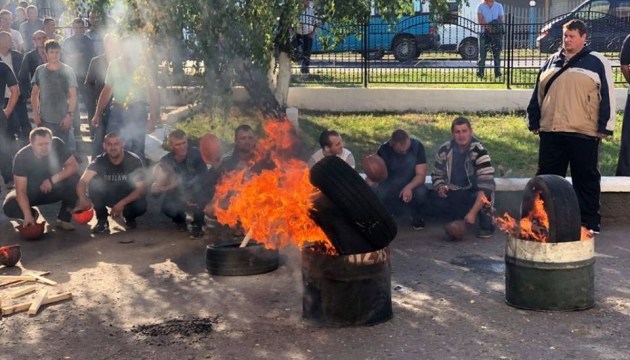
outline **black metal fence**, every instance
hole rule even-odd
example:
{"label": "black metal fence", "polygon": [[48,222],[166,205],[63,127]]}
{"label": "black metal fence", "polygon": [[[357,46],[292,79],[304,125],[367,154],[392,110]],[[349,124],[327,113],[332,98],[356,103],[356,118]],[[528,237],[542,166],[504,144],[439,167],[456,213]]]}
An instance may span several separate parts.
{"label": "black metal fence", "polygon": [[[304,70],[299,49],[293,54],[292,85],[357,86],[386,86],[390,84],[416,86],[424,84],[455,84],[473,87],[483,84],[499,87],[531,87],[535,82],[538,70],[550,54],[556,51],[561,44],[562,36],[561,24],[567,21],[566,14],[545,22],[522,22],[522,17],[515,21],[514,15],[508,14],[503,29],[496,30],[503,33],[500,66],[502,76],[495,78],[493,70],[492,51],[488,51],[484,75],[478,77],[478,36],[482,29],[477,23],[462,17],[454,17],[447,24],[436,26],[425,16],[418,15],[404,19],[394,25],[378,23],[371,19],[369,23],[342,29],[342,36],[334,37],[325,24],[316,31],[308,74]],[[607,56],[613,64],[614,78],[617,83],[625,83],[618,67],[618,54],[622,41],[630,31],[630,19],[611,16],[604,14],[590,13],[587,22],[591,47]]]}

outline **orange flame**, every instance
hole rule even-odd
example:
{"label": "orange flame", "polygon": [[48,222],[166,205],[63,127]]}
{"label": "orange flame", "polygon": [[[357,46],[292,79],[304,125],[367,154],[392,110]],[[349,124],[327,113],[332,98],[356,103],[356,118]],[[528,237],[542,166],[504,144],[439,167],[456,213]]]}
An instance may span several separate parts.
{"label": "orange flame", "polygon": [[[309,181],[309,170],[305,162],[290,157],[295,141],[295,132],[289,121],[265,121],[264,126],[265,137],[259,140],[256,147],[254,159],[247,169],[239,170],[226,174],[216,187],[216,193],[213,202],[217,219],[221,223],[241,230],[245,233],[251,231],[252,238],[261,243],[267,248],[277,248],[292,244],[301,248],[307,243],[321,243],[329,254],[335,253],[334,247],[323,231],[314,222],[309,216],[309,212],[313,210],[312,198],[319,192]],[[272,169],[265,169],[259,172],[252,171],[252,166],[262,161],[268,163]]]}
{"label": "orange flame", "polygon": [[519,223],[507,213],[496,219],[500,229],[511,235],[522,239],[543,242],[548,242],[547,238],[549,226],[549,220],[548,215],[544,208],[544,201],[540,196],[540,192],[537,192],[535,196],[534,203],[532,208],[527,216],[520,219]]}

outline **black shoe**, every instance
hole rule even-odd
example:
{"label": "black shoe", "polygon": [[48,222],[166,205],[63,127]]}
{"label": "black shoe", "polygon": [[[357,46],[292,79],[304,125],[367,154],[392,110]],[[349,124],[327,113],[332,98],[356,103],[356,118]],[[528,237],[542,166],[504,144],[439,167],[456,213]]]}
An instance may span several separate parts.
{"label": "black shoe", "polygon": [[125,225],[128,230],[132,230],[137,228],[137,224],[135,220],[136,219],[125,219]]}
{"label": "black shoe", "polygon": [[490,238],[494,235],[495,231],[494,229],[490,230],[484,229],[482,229],[478,232],[477,237],[483,239]]}
{"label": "black shoe", "polygon": [[412,221],[412,228],[415,230],[422,230],[425,228],[425,224],[424,219],[423,219],[420,217],[414,217]]}
{"label": "black shoe", "polygon": [[183,232],[187,232],[188,230],[188,228],[186,223],[185,221],[183,222],[175,222],[177,231]]}
{"label": "black shoe", "polygon": [[201,225],[193,225],[191,231],[190,238],[197,239],[203,237],[204,233]]}
{"label": "black shoe", "polygon": [[105,233],[109,232],[109,225],[107,220],[99,220],[94,228],[92,228],[92,233],[96,234]]}

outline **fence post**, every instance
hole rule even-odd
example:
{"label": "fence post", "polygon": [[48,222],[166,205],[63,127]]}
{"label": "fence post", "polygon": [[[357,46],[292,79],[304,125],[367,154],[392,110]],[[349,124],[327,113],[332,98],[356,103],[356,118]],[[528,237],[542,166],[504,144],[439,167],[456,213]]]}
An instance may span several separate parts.
{"label": "fence post", "polygon": [[513,20],[513,16],[510,12],[507,17],[507,24],[506,29],[507,27],[506,35],[507,49],[505,69],[506,77],[506,85],[508,90],[511,89],[512,66],[513,56],[513,50],[514,52],[513,45],[514,41],[513,37],[514,31],[513,27],[514,25]]}
{"label": "fence post", "polygon": [[364,88],[368,88],[369,78],[368,80],[369,72],[369,62],[368,58],[369,48],[369,16],[368,18],[364,18],[362,26],[363,38],[363,55],[362,59],[363,79],[363,84]]}

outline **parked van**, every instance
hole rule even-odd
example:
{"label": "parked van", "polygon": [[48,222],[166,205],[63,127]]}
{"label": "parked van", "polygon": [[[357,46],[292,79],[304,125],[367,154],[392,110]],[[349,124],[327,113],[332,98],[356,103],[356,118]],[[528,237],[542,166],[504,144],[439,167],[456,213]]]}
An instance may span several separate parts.
{"label": "parked van", "polygon": [[573,19],[578,19],[584,21],[587,26],[587,40],[592,50],[603,52],[616,52],[620,50],[623,41],[630,32],[630,0],[587,0],[581,4],[569,13],[555,18],[551,20],[543,26],[537,39],[537,45],[541,52],[548,53],[556,52],[562,46],[562,26],[567,22]]}
{"label": "parked van", "polygon": [[[389,23],[378,14],[370,16],[367,37],[363,36],[363,29],[357,25],[348,31],[349,35],[335,43],[331,31],[333,25],[325,23],[317,29],[313,44],[312,53],[339,52],[360,52],[370,60],[381,59],[385,54],[390,53],[394,55],[395,59],[402,62],[416,59],[423,50],[439,47],[439,40],[435,27],[431,22],[428,13],[416,12],[415,14],[398,18],[394,23]],[[334,47],[326,46],[334,43]]]}
{"label": "parked van", "polygon": [[438,32],[440,39],[440,45],[439,50],[449,51],[458,53],[463,60],[477,60],[479,52],[478,45],[478,32],[479,30],[477,14],[477,7],[481,0],[472,0],[467,3],[463,3],[458,9],[456,4],[452,4],[452,16],[450,21],[439,28]]}

